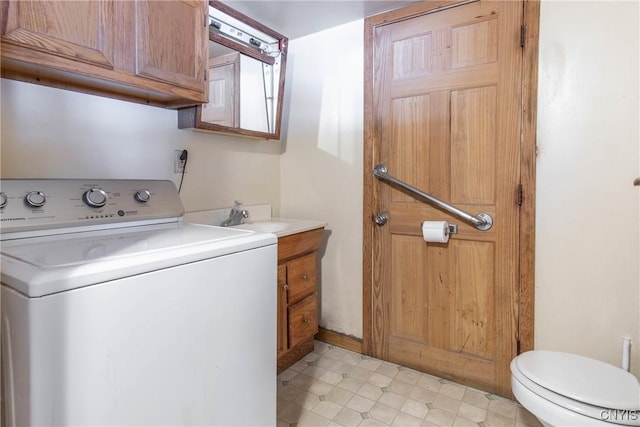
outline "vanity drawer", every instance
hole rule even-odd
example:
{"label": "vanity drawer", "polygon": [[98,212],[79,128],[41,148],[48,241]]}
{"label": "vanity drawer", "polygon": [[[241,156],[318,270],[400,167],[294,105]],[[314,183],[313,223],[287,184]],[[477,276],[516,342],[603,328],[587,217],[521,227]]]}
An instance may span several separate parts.
{"label": "vanity drawer", "polygon": [[287,263],[288,303],[294,303],[307,295],[316,291],[317,273],[317,259],[315,252],[296,259]]}
{"label": "vanity drawer", "polygon": [[299,343],[310,337],[312,337],[318,332],[317,306],[317,298],[315,292],[301,301],[289,307],[289,343],[290,347],[294,347]]}

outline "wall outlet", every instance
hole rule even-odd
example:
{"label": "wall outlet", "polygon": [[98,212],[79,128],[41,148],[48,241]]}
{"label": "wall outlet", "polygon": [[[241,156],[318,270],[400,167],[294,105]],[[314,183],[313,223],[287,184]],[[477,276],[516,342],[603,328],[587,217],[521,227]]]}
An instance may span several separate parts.
{"label": "wall outlet", "polygon": [[185,164],[186,160],[181,160],[180,158],[183,152],[183,150],[175,150],[174,153],[174,173],[182,173],[184,169]]}

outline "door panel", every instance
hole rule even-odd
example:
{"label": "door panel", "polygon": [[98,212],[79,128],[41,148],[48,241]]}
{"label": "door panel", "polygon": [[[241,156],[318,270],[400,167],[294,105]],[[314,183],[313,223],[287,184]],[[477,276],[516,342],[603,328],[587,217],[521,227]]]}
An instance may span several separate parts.
{"label": "door panel", "polygon": [[[12,1],[4,4],[6,20],[2,32],[2,41],[26,46],[55,55],[111,69],[113,68],[114,52],[114,36],[108,33],[114,26],[115,3],[106,1],[66,2],[62,1],[45,2],[40,1]],[[65,22],[72,22],[76,25],[64,25]]]}
{"label": "door panel", "polygon": [[[487,212],[495,219],[491,230],[482,231],[379,180],[373,183],[371,206],[378,212],[390,212],[388,225],[374,228],[372,246],[372,349],[375,356],[505,395],[509,395],[509,362],[516,354],[517,318],[519,211],[515,196],[519,181],[521,100],[521,51],[519,42],[523,3],[478,1],[376,27],[374,34],[372,111],[367,119],[373,121],[372,132],[373,164],[384,163],[390,174],[471,213]],[[426,220],[445,220],[458,226],[458,232],[446,243],[426,243],[422,238],[420,224]]]}
{"label": "door panel", "polygon": [[135,3],[137,36],[136,43],[136,74],[142,76],[174,84],[185,88],[199,90],[203,88],[205,83],[204,73],[207,66],[207,34],[208,28],[204,24],[206,9],[206,4],[198,0],[162,1],[139,0]]}
{"label": "door panel", "polygon": [[451,202],[455,204],[466,203],[473,203],[491,205],[495,204],[495,162],[496,148],[495,144],[496,132],[495,124],[496,100],[496,86],[491,86],[451,91]]}

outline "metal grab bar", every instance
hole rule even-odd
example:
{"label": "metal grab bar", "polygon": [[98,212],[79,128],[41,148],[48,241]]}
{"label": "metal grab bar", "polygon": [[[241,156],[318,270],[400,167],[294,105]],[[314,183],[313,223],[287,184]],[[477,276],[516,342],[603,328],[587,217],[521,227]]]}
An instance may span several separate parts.
{"label": "metal grab bar", "polygon": [[472,224],[479,230],[484,231],[489,230],[493,224],[493,219],[488,213],[480,213],[474,216],[439,199],[412,186],[396,178],[389,175],[386,166],[379,164],[373,170],[373,175],[380,180],[390,182],[399,186],[416,196],[420,197],[430,204],[435,206]]}

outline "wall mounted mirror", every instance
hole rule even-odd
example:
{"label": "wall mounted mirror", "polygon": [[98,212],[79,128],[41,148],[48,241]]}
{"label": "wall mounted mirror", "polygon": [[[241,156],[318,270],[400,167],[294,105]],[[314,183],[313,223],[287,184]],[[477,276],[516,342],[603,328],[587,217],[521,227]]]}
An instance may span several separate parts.
{"label": "wall mounted mirror", "polygon": [[185,108],[178,110],[178,127],[182,129],[187,128],[266,139],[279,139],[280,135],[284,85],[288,39],[284,36],[219,1],[211,0],[209,4],[209,103],[194,107]]}

